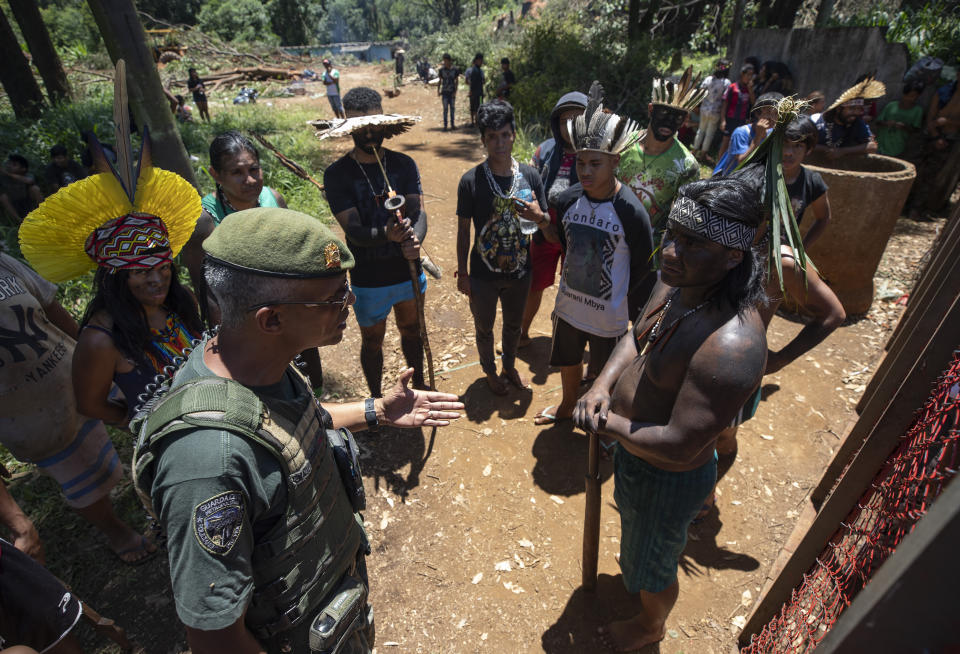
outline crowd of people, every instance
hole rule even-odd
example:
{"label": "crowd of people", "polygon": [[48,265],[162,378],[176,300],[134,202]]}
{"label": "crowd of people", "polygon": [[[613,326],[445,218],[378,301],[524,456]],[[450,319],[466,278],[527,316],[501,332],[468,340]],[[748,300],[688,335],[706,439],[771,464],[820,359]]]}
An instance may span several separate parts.
{"label": "crowd of people", "polygon": [[[288,208],[282,194],[264,185],[258,149],[239,131],[221,133],[209,145],[209,169],[217,188],[202,199],[182,177],[151,167],[147,146],[138,165],[88,137],[90,166],[75,164],[62,146],[53,146],[46,178],[60,190],[45,200],[22,157],[10,156],[3,205],[18,220],[24,261],[0,254],[0,347],[7,352],[0,370],[2,444],[18,459],[35,464],[60,484],[66,503],[102,532],[119,561],[136,566],[157,554],[158,543],[118,519],[108,495],[123,473],[105,424],[136,433],[133,482],[166,537],[174,599],[193,651],[371,651],[374,615],[369,607],[363,485],[351,430],[448,426],[464,407],[457,396],[428,388],[417,304],[427,298],[419,251],[429,232],[419,171],[411,156],[386,148],[381,94],[363,86],[340,95],[339,74],[326,59],[323,78],[332,110],[350,126],[354,146],[323,173],[326,198],[344,239],[314,218]],[[561,371],[562,399],[536,412],[536,426],[565,422],[599,436],[612,465],[622,530],[620,564],[626,589],[642,598],[640,613],[602,628],[601,637],[614,651],[629,651],[662,639],[679,590],[677,570],[690,524],[714,510],[715,483],[735,460],[737,428],[756,413],[763,375],[778,371],[820,343],[846,319],[841,303],[788,237],[769,247],[770,202],[788,203],[795,225],[807,226],[803,247],[822,237],[832,216],[823,178],[802,164],[818,148],[833,157],[884,149],[893,154],[924,121],[934,139],[955,148],[958,127],[956,83],[934,94],[925,122],[915,81],[876,117],[879,145],[864,110],[884,95],[883,85],[867,75],[818,114],[782,110],[795,81],[782,63],[745,63],[733,84],[724,59],[702,83],[688,69],[679,80],[654,80],[646,127],[606,109],[601,85],[560,96],[550,116],[550,134],[527,163],[515,158],[516,118],[507,97],[516,80],[504,59],[498,98],[484,102],[483,54],[478,53],[467,73],[471,110],[485,157],[461,177],[457,191],[456,288],[469,298],[477,354],[487,387],[494,396],[534,391],[515,364],[548,288],[560,278],[552,315],[550,364]],[[361,333],[359,363],[371,397],[353,403],[321,404],[323,376],[318,348],[339,343],[352,307]],[[14,534],[0,554],[43,587],[55,605],[65,590],[43,570],[43,547],[35,528],[0,483],[0,518]],[[3,642],[43,648],[63,636],[63,629],[21,609],[13,621],[0,619]],[[813,317],[784,348],[769,350],[765,329],[787,295]],[[57,303],[55,284],[95,269],[94,292],[79,324]],[[408,367],[388,389],[383,384],[383,341],[392,312]],[[460,72],[445,54],[437,86],[452,129]],[[696,111],[701,121],[692,152],[681,142],[681,131]],[[721,138],[714,176],[701,180],[700,164]],[[784,199],[764,185],[771,170],[783,177]],[[493,341],[498,305],[502,324],[500,362]],[[44,409],[49,397],[63,398],[62,411]],[[180,283],[177,255],[192,283]],[[781,147],[759,149],[770,138]]]}

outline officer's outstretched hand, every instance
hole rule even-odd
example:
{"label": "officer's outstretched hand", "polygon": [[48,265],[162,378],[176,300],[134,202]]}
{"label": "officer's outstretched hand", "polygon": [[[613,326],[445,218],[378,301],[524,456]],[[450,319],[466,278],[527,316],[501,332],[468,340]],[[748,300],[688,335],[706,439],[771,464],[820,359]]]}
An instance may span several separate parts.
{"label": "officer's outstretched hand", "polygon": [[445,426],[459,417],[464,405],[455,394],[416,390],[407,387],[414,373],[413,367],[402,372],[396,385],[381,398],[385,423],[396,427]]}

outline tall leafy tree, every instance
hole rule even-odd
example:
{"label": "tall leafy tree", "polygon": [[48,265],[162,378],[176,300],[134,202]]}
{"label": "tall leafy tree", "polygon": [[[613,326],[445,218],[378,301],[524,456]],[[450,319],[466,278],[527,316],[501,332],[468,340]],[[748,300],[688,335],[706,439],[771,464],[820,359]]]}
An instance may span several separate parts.
{"label": "tall leafy tree", "polygon": [[44,98],[10,24],[1,8],[0,11],[0,59],[3,63],[0,67],[0,81],[9,98],[15,114],[19,118],[39,118],[44,104]]}
{"label": "tall leafy tree", "polygon": [[40,9],[35,0],[8,0],[12,12],[18,24],[46,88],[50,101],[55,104],[70,97],[70,91],[66,75],[41,14]]}

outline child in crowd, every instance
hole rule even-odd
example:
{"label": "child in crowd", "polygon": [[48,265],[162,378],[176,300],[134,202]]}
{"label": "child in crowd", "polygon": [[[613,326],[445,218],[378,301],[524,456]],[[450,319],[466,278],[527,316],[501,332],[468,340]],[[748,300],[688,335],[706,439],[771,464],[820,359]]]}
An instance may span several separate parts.
{"label": "child in crowd", "polygon": [[923,84],[919,81],[911,81],[904,84],[902,99],[887,103],[877,118],[877,134],[880,154],[895,157],[899,157],[904,154],[911,134],[919,131],[922,124],[923,112],[917,101],[923,89]]}

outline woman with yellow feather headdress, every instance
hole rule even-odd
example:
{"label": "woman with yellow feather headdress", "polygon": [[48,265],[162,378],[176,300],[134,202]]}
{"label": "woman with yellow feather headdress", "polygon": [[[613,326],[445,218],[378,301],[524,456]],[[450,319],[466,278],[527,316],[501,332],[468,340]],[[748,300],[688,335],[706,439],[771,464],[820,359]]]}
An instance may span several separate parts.
{"label": "woman with yellow feather headdress", "polygon": [[[123,60],[117,62],[114,111],[118,155],[117,170],[108,163],[95,137],[91,137],[91,151],[101,170],[111,170],[74,182],[47,199],[23,221],[19,233],[22,252],[32,266],[51,282],[63,282],[96,269],[94,284],[97,292],[86,309],[74,358],[73,373],[77,407],[82,414],[121,424],[131,415],[148,383],[181,355],[202,330],[194,296],[179,283],[174,258],[190,237],[202,209],[198,192],[181,176],[151,166],[149,133],[145,127],[139,161],[134,169],[127,106]],[[114,381],[124,393],[125,402],[109,398]]]}

